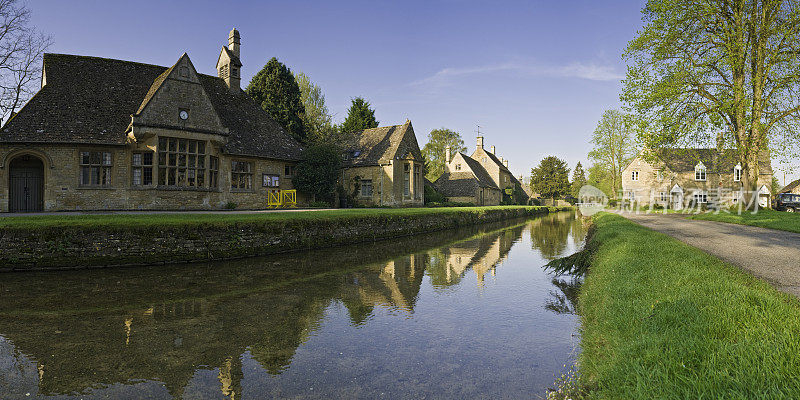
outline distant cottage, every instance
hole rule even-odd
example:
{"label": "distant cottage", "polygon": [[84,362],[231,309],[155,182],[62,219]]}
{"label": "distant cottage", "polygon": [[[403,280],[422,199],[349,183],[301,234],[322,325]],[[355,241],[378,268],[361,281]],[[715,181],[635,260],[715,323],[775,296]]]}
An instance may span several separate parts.
{"label": "distant cottage", "polygon": [[217,63],[217,77],[199,74],[185,53],[171,68],[126,61],[62,54],[44,54],[41,90],[0,130],[0,211],[148,209],[214,209],[233,203],[242,208],[264,208],[269,190],[292,189],[292,174],[304,148],[241,89],[240,35],[236,29],[230,32],[227,47],[222,47]]}
{"label": "distant cottage", "polygon": [[434,187],[451,201],[472,203],[476,205],[500,205],[505,196],[509,196],[508,191],[513,192],[515,186],[521,187],[521,183],[513,175],[508,168],[508,161],[497,157],[495,147],[491,145],[491,151],[484,150],[484,136],[478,136],[475,150],[471,156],[459,152],[452,156],[450,147],[446,148],[445,161],[445,171],[434,183]]}
{"label": "distant cottage", "polygon": [[401,125],[374,128],[355,133],[355,142],[349,146],[344,156],[342,177],[341,182],[357,203],[369,206],[418,206],[424,204],[424,161],[411,122],[407,121]]}
{"label": "distant cottage", "polygon": [[[622,186],[624,199],[643,205],[656,204],[673,209],[681,209],[688,206],[711,205],[730,205],[735,203],[741,198],[742,184],[742,168],[736,160],[735,150],[719,151],[715,149],[674,148],[651,151],[643,150],[623,169]],[[769,205],[772,170],[769,155],[763,154],[759,161],[758,193],[760,206],[765,208]]]}

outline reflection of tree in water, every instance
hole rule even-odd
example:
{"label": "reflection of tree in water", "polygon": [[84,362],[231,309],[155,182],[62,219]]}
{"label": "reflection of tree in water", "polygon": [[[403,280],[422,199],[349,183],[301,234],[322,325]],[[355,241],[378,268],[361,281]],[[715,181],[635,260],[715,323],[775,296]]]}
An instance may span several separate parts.
{"label": "reflection of tree in water", "polygon": [[572,238],[574,245],[579,245],[584,239],[586,232],[586,227],[581,219],[576,217],[575,213],[565,212],[560,212],[541,217],[533,220],[530,225],[530,230],[532,245],[533,249],[539,251],[546,260],[552,260],[564,255],[569,243],[569,239]]}
{"label": "reflection of tree in water", "polygon": [[556,277],[551,281],[557,290],[552,290],[548,293],[550,297],[545,301],[545,308],[558,314],[570,314],[577,315],[577,303],[579,291],[582,283],[582,278],[573,276],[565,278]]}

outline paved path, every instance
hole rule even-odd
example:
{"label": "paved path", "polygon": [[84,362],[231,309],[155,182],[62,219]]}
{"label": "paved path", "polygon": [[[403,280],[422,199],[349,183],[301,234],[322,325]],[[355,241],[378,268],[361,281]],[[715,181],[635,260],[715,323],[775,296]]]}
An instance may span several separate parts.
{"label": "paved path", "polygon": [[644,226],[666,234],[718,257],[719,258],[740,267],[754,275],[767,281],[779,290],[800,297],[800,234],[762,228],[711,221],[687,220],[684,216],[672,214],[645,214],[621,213],[627,218]]}

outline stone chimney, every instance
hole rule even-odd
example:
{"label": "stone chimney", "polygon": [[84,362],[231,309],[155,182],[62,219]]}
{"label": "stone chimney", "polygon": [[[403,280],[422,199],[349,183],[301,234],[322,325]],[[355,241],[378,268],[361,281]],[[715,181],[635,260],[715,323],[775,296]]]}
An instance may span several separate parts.
{"label": "stone chimney", "polygon": [[238,59],[240,56],[240,35],[237,29],[234,28],[230,31],[229,36],[228,48]]}
{"label": "stone chimney", "polygon": [[493,144],[490,148],[490,152],[493,154],[495,154],[496,150],[496,148]]}
{"label": "stone chimney", "polygon": [[483,149],[484,145],[484,140],[483,136],[479,136],[481,135],[477,136],[477,148]]}
{"label": "stone chimney", "polygon": [[448,144],[445,149],[445,163],[449,163],[451,158],[451,148]]}
{"label": "stone chimney", "polygon": [[509,160],[505,159],[503,161],[504,166],[507,168],[508,168],[508,161]]}
{"label": "stone chimney", "polygon": [[240,91],[241,79],[240,71],[242,64],[240,60],[240,34],[235,28],[230,31],[228,41],[228,46],[222,49],[217,63],[218,77],[222,78],[230,89],[234,92]]}

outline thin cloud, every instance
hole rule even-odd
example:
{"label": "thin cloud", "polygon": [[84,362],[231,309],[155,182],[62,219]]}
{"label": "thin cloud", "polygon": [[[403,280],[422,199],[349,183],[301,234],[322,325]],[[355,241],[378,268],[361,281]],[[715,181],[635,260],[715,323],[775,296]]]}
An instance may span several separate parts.
{"label": "thin cloud", "polygon": [[484,74],[509,73],[526,76],[535,77],[575,78],[596,81],[618,81],[624,77],[618,73],[612,67],[594,64],[586,64],[577,62],[565,65],[557,66],[528,65],[515,63],[508,63],[474,67],[456,68],[445,68],[429,77],[410,83],[414,86],[446,86],[452,84],[454,80],[469,76]]}

